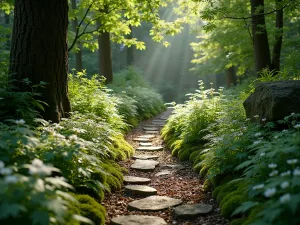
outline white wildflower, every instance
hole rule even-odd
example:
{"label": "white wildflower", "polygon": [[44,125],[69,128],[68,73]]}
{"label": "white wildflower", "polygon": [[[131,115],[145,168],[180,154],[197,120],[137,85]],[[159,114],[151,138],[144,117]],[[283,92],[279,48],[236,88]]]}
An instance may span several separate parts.
{"label": "white wildflower", "polygon": [[274,136],[274,139],[278,139],[278,136]]}
{"label": "white wildflower", "polygon": [[265,156],[265,152],[261,152],[263,153],[260,153],[260,157],[261,157]]}
{"label": "white wildflower", "polygon": [[266,118],[264,118],[260,120],[263,122],[266,122]]}
{"label": "white wildflower", "polygon": [[291,165],[293,165],[297,163],[298,161],[298,159],[291,159],[287,160],[287,163]]}
{"label": "white wildflower", "polygon": [[256,145],[260,144],[261,142],[261,140],[257,140],[259,141],[254,141],[253,144]]}
{"label": "white wildflower", "polygon": [[278,175],[278,171],[276,170],[272,171],[269,175],[271,177]]}
{"label": "white wildflower", "polygon": [[7,176],[7,175],[11,175],[13,171],[11,168],[4,168],[0,169],[0,174]]}
{"label": "white wildflower", "polygon": [[254,136],[257,137],[261,136],[261,133],[259,131],[257,134],[256,132]]}
{"label": "white wildflower", "polygon": [[291,115],[295,115],[295,113],[291,113]]}
{"label": "white wildflower", "polygon": [[291,175],[291,171],[288,170],[288,171],[281,173],[280,176],[282,176],[282,177]]}
{"label": "white wildflower", "polygon": [[36,167],[40,167],[44,165],[43,161],[41,161],[41,160],[36,158],[36,160],[35,158],[32,162],[32,165]]}
{"label": "white wildflower", "polygon": [[259,115],[254,115],[254,118],[259,118]]}
{"label": "white wildflower", "polygon": [[4,162],[2,161],[0,161],[0,169],[4,168],[5,166]]}
{"label": "white wildflower", "polygon": [[282,130],[281,132],[285,133],[289,131],[286,129]]}
{"label": "white wildflower", "polygon": [[264,192],[264,196],[268,198],[273,196],[276,192],[276,188],[269,188]]}
{"label": "white wildflower", "polygon": [[281,183],[281,185],[280,185],[282,189],[284,189],[288,187],[289,187],[289,182],[287,181],[283,181],[285,182]]}
{"label": "white wildflower", "polygon": [[263,189],[264,188],[264,184],[261,184],[253,186],[253,188],[251,189],[256,190]]}
{"label": "white wildflower", "polygon": [[267,166],[272,169],[273,169],[277,167],[277,165],[278,164],[272,163]]}
{"label": "white wildflower", "polygon": [[12,175],[9,175],[5,177],[4,180],[5,183],[17,183],[18,182],[18,178],[16,176]]}
{"label": "white wildflower", "polygon": [[35,184],[35,189],[38,191],[43,192],[45,190],[44,181],[42,179],[38,179]]}
{"label": "white wildflower", "polygon": [[56,123],[55,122],[54,126],[56,129],[60,129],[64,128],[64,127]]}
{"label": "white wildflower", "polygon": [[283,195],[280,197],[280,202],[283,203],[289,202],[291,198],[291,195],[288,193]]}
{"label": "white wildflower", "polygon": [[293,173],[294,176],[300,176],[300,169],[298,168],[296,168]]}
{"label": "white wildflower", "polygon": [[58,138],[65,139],[65,136],[55,132],[53,134],[54,137]]}
{"label": "white wildflower", "polygon": [[19,119],[21,120],[15,120],[15,123],[19,125],[20,124],[25,124],[25,120],[23,119]]}
{"label": "white wildflower", "polygon": [[29,167],[29,173],[32,175],[38,174],[41,175],[50,175],[52,171],[51,168],[50,168],[44,164],[41,160],[37,159],[34,159],[32,162],[32,166]]}
{"label": "white wildflower", "polygon": [[70,135],[68,138],[72,141],[77,141],[78,139],[77,135]]}
{"label": "white wildflower", "polygon": [[297,124],[293,127],[296,129],[300,128],[300,124]]}
{"label": "white wildflower", "polygon": [[250,118],[247,118],[246,121],[250,121]]}

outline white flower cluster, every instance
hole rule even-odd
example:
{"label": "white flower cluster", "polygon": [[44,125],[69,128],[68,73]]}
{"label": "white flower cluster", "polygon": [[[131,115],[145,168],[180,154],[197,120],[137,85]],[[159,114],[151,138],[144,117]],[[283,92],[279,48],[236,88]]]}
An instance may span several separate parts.
{"label": "white flower cluster", "polygon": [[283,195],[280,197],[280,202],[282,203],[286,203],[290,201],[291,197],[292,196],[288,193]]}
{"label": "white flower cluster", "polygon": [[50,175],[52,171],[52,169],[44,164],[40,159],[34,159],[32,162],[31,166],[29,168],[29,173],[32,175],[38,174],[39,175]]}
{"label": "white flower cluster", "polygon": [[293,165],[297,163],[298,161],[298,159],[289,159],[288,161],[287,159],[287,164]]}
{"label": "white flower cluster", "polygon": [[15,123],[18,125],[25,124],[26,123],[24,119],[19,119],[21,120],[15,120]]}
{"label": "white flower cluster", "polygon": [[276,191],[276,188],[269,188],[264,192],[264,196],[268,198],[269,198],[275,195]]}
{"label": "white flower cluster", "polygon": [[261,184],[253,186],[253,188],[251,189],[256,190],[263,189],[265,185],[264,184]]}
{"label": "white flower cluster", "polygon": [[13,175],[12,176],[13,170],[10,168],[5,168],[5,166],[4,162],[0,161],[0,174],[4,176],[4,182],[8,184],[9,183],[14,183],[18,182],[18,177],[17,177]]}

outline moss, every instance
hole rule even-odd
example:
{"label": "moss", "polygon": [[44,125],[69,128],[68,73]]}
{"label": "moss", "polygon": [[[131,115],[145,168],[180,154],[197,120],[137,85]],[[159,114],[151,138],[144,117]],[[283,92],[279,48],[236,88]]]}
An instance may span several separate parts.
{"label": "moss", "polygon": [[234,191],[238,188],[237,186],[233,184],[227,184],[229,183],[225,184],[221,186],[219,186],[220,188],[220,190],[217,196],[216,195],[216,199],[218,202],[222,202],[220,201],[229,193]]}
{"label": "moss", "polygon": [[231,198],[225,203],[223,205],[221,208],[221,214],[226,218],[230,218],[234,210],[242,203],[246,201],[246,197],[242,195],[237,195]]}
{"label": "moss", "polygon": [[263,205],[258,205],[256,206],[251,209],[249,214],[243,224],[244,225],[249,225],[251,224],[258,219],[257,216],[263,209]]}
{"label": "moss", "polygon": [[216,198],[220,191],[221,191],[222,187],[223,186],[219,186],[215,188],[212,193],[212,197],[215,198]]}
{"label": "moss", "polygon": [[100,202],[104,200],[104,189],[100,189],[95,187],[96,186],[88,185],[80,185],[75,188],[76,192],[76,193],[80,194],[84,194],[88,195],[92,197],[98,201],[100,201]]}
{"label": "moss", "polygon": [[110,187],[110,191],[113,191],[120,190],[122,186],[122,183],[115,177],[111,175],[108,175],[107,178],[107,182],[106,182],[109,186]]}
{"label": "moss", "polygon": [[194,151],[190,154],[189,159],[189,161],[194,162],[197,156],[199,156],[201,154],[202,150],[198,150]]}
{"label": "moss", "polygon": [[211,181],[214,187],[216,187],[220,185],[223,178],[224,178],[224,174],[218,174],[212,178]]}
{"label": "moss", "polygon": [[104,225],[105,223],[105,219],[106,211],[104,207],[98,203],[91,197],[87,195],[77,195],[76,197],[80,204],[79,203],[80,214],[90,219],[97,225]]}
{"label": "moss", "polygon": [[212,189],[212,184],[209,179],[206,179],[203,185],[203,190],[206,191],[210,191],[208,190]]}
{"label": "moss", "polygon": [[183,161],[187,161],[188,160],[190,155],[193,151],[193,149],[184,149],[184,151],[179,151],[178,156],[179,160]]}
{"label": "moss", "polygon": [[227,192],[226,196],[225,194],[224,196],[220,202],[219,204],[220,206],[221,207],[232,198],[233,198],[238,195],[246,196],[244,197],[247,198],[246,192],[245,194],[242,190],[238,189],[236,190],[232,192]]}
{"label": "moss", "polygon": [[204,178],[207,174],[209,168],[208,167],[204,165],[201,169],[199,173],[201,178]]}
{"label": "moss", "polygon": [[246,218],[240,218],[236,219],[233,219],[235,220],[231,221],[230,225],[243,225],[246,220]]}

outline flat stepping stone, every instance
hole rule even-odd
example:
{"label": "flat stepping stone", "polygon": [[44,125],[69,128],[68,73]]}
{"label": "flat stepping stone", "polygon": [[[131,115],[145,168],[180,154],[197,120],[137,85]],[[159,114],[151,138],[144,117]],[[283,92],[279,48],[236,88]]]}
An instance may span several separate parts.
{"label": "flat stepping stone", "polygon": [[182,200],[178,199],[171,198],[166,196],[152,196],[142,199],[133,201],[128,204],[128,209],[132,210],[147,211],[158,211],[182,204]]}
{"label": "flat stepping stone", "polygon": [[167,120],[169,118],[167,117],[160,117],[160,120]]}
{"label": "flat stepping stone", "polygon": [[127,215],[123,216],[119,216],[114,218],[113,217],[110,224],[113,225],[167,225],[166,221],[163,219],[159,217],[154,216],[136,215]]}
{"label": "flat stepping stone", "polygon": [[167,165],[162,165],[162,167],[163,167],[175,170],[180,170],[185,169],[185,166],[184,166],[180,164],[165,164]]}
{"label": "flat stepping stone", "polygon": [[142,136],[137,136],[137,138],[148,139],[156,138],[155,137],[155,135],[140,135]]}
{"label": "flat stepping stone", "polygon": [[166,123],[166,121],[164,120],[158,119],[154,119],[156,120],[152,120],[152,124],[154,122],[162,123]]}
{"label": "flat stepping stone", "polygon": [[148,131],[159,131],[159,128],[155,127],[151,126],[153,127],[143,127],[143,130]]}
{"label": "flat stepping stone", "polygon": [[150,131],[148,130],[144,132],[147,134],[159,134],[159,131]]}
{"label": "flat stepping stone", "polygon": [[149,147],[153,145],[154,144],[150,143],[140,142],[139,144],[140,146],[144,146]]}
{"label": "flat stepping stone", "polygon": [[213,208],[213,206],[208,204],[196,204],[194,205],[185,205],[179,206],[174,209],[174,213],[176,218],[186,219],[190,219],[195,218],[198,216],[207,214],[211,212]]}
{"label": "flat stepping stone", "polygon": [[127,184],[139,184],[141,185],[145,184],[149,184],[151,181],[151,179],[147,178],[140,177],[130,176],[124,176],[124,183]]}
{"label": "flat stepping stone", "polygon": [[134,138],[133,141],[144,142],[151,142],[151,139],[147,138]]}
{"label": "flat stepping stone", "polygon": [[135,155],[137,156],[133,156],[133,159],[147,160],[150,159],[158,159],[159,157],[160,156],[150,155]]}
{"label": "flat stepping stone", "polygon": [[143,185],[126,185],[124,190],[125,192],[125,194],[137,196],[140,196],[145,197],[155,195],[157,194],[157,190],[149,186]]}
{"label": "flat stepping stone", "polygon": [[174,171],[166,170],[162,170],[164,171],[161,171],[155,174],[156,177],[168,175],[172,174]]}
{"label": "flat stepping stone", "polygon": [[137,151],[159,151],[163,150],[163,147],[161,146],[152,146],[148,147],[146,146],[144,147],[145,146],[136,148]]}
{"label": "flat stepping stone", "polygon": [[134,164],[131,165],[131,168],[134,169],[138,170],[139,171],[145,171],[143,172],[153,171],[155,168],[159,163],[158,161],[150,160],[142,160],[139,159],[135,160]]}

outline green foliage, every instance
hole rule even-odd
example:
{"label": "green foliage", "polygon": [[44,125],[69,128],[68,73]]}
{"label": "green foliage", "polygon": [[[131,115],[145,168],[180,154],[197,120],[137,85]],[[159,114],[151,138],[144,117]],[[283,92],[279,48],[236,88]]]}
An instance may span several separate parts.
{"label": "green foliage", "polygon": [[221,209],[221,214],[226,218],[230,218],[235,209],[242,203],[245,201],[246,201],[246,199],[244,195],[235,195],[228,199],[228,201],[224,203]]}

